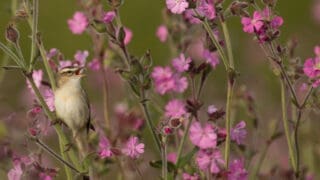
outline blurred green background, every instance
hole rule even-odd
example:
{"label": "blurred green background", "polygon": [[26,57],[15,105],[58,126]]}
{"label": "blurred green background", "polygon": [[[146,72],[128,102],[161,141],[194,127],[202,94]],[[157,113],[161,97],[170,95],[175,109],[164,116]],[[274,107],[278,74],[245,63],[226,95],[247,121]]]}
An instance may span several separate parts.
{"label": "blurred green background", "polygon": [[[239,18],[235,17],[229,21],[229,26],[236,64],[236,68],[241,74],[237,83],[240,87],[244,83],[253,94],[256,99],[257,110],[262,121],[267,121],[273,118],[279,118],[280,100],[280,95],[278,81],[272,72],[264,54],[260,49],[256,42],[252,41],[252,37],[244,33],[241,26]],[[124,5],[121,9],[122,20],[124,25],[133,30],[133,39],[129,46],[131,53],[137,55],[142,55],[146,49],[151,49],[152,54],[156,65],[163,65],[168,63],[171,59],[168,47],[157,39],[155,35],[156,28],[163,23],[161,10],[165,7],[165,0],[126,0]],[[76,1],[56,0],[40,0],[39,23],[39,30],[42,34],[46,49],[57,48],[63,52],[67,58],[71,59],[77,50],[91,50],[91,42],[89,36],[83,35],[73,35],[69,30],[67,24],[67,19],[71,18],[74,12],[79,10]],[[295,38],[299,41],[297,53],[302,59],[313,56],[313,47],[320,43],[320,20],[314,17],[314,8],[317,1],[309,0],[303,1],[279,0],[276,9],[284,19],[284,24],[281,30],[282,35],[280,40],[284,43],[290,38]],[[3,83],[0,86],[0,118],[9,114],[6,110],[14,111],[24,107],[25,108],[23,104],[19,104],[19,95],[23,90],[25,80],[19,73],[10,72],[5,75]],[[225,73],[222,64],[217,69],[210,77],[203,98],[207,104],[213,103],[223,107],[226,95]],[[0,41],[5,43],[4,31],[9,22],[11,17],[10,12],[11,0],[0,0]],[[30,44],[29,36],[30,32],[26,24],[22,23],[19,27],[21,35],[21,45],[25,54],[29,56]],[[4,53],[0,50],[0,65]],[[320,14],[320,7],[317,12]],[[97,96],[93,99],[99,99]]]}

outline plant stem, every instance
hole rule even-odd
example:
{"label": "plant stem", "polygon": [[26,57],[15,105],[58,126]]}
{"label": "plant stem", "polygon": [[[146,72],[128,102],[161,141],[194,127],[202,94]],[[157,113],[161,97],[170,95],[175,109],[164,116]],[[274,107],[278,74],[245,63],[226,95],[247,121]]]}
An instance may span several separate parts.
{"label": "plant stem", "polygon": [[151,134],[152,134],[153,139],[156,144],[157,148],[160,153],[161,149],[161,146],[160,141],[153,124],[152,120],[151,120],[147,104],[146,103],[145,92],[142,87],[141,90],[141,97],[140,104],[142,105],[142,109],[143,109],[145,115],[148,128],[149,129]]}
{"label": "plant stem", "polygon": [[226,170],[228,168],[230,155],[230,146],[231,140],[230,136],[231,130],[231,108],[233,92],[233,82],[230,82],[230,80],[228,80],[227,96],[226,113],[226,130],[227,136],[226,134],[225,148],[225,152],[224,157]]}
{"label": "plant stem", "polygon": [[295,173],[297,172],[296,159],[294,155],[294,153],[292,143],[291,141],[287,117],[286,101],[286,97],[285,84],[283,80],[283,79],[280,80],[281,86],[281,99],[282,113],[282,117],[285,134],[288,146],[290,159],[291,164]]}
{"label": "plant stem", "polygon": [[221,46],[214,36],[214,35],[207,20],[205,19],[202,23],[211,40],[218,50],[218,52],[222,60],[226,70],[228,70],[229,66],[229,64],[226,57],[224,52]]}
{"label": "plant stem", "polygon": [[229,33],[227,25],[225,21],[223,20],[221,20],[222,29],[223,31],[226,45],[228,57],[230,68],[234,69],[234,60],[233,55],[231,42]]}
{"label": "plant stem", "polygon": [[42,42],[37,42],[37,45],[40,51],[41,57],[42,57],[45,68],[48,75],[52,90],[55,91],[56,87],[56,85],[54,75],[52,70],[49,64],[46,54],[46,52],[43,46]]}
{"label": "plant stem", "polygon": [[103,103],[104,109],[103,107],[104,117],[107,131],[108,129],[109,131],[111,127],[111,123],[109,117],[109,97],[108,80],[106,76],[106,73],[105,68],[103,63],[103,59],[101,57],[100,61],[101,67],[101,72],[103,79]]}
{"label": "plant stem", "polygon": [[77,173],[82,173],[79,171],[74,167],[73,166],[73,165],[66,161],[52,150],[51,148],[37,138],[35,140],[36,144],[40,146],[40,147],[46,151],[51,155],[62,163],[67,166],[71,169]]}
{"label": "plant stem", "polygon": [[23,63],[21,61],[15,53],[7,46],[1,42],[0,43],[0,49],[2,49],[4,53],[8,55],[11,59],[13,59],[18,66],[23,67],[24,67]]}
{"label": "plant stem", "polygon": [[176,166],[177,165],[179,164],[181,159],[182,153],[183,148],[188,135],[192,120],[192,118],[190,118],[188,123],[187,126],[187,127],[182,138],[181,142],[180,142],[177,154]]}
{"label": "plant stem", "polygon": [[168,180],[167,163],[167,138],[164,134],[164,136],[162,136],[162,151],[161,149],[162,155],[162,177],[164,180]]}
{"label": "plant stem", "polygon": [[31,50],[30,57],[29,71],[30,73],[33,68],[33,65],[35,61],[36,57],[35,58],[36,53],[37,39],[38,27],[37,29],[38,23],[38,14],[39,0],[33,0],[33,4],[32,19],[32,28],[31,26],[32,34]]}

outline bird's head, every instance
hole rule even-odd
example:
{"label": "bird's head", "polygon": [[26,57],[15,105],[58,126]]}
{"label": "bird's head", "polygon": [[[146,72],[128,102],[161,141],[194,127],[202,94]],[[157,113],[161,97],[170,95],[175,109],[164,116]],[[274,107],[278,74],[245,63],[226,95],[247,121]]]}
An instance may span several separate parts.
{"label": "bird's head", "polygon": [[58,71],[57,77],[58,79],[58,86],[60,87],[64,84],[71,82],[78,83],[80,83],[80,79],[85,76],[84,71],[84,67],[67,66]]}

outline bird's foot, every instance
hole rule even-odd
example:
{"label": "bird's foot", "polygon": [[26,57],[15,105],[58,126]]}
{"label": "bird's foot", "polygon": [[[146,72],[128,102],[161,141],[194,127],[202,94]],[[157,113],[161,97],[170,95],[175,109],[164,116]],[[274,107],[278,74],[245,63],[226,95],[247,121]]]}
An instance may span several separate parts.
{"label": "bird's foot", "polygon": [[74,146],[73,143],[67,143],[69,144],[65,144],[65,148],[64,152],[67,152]]}

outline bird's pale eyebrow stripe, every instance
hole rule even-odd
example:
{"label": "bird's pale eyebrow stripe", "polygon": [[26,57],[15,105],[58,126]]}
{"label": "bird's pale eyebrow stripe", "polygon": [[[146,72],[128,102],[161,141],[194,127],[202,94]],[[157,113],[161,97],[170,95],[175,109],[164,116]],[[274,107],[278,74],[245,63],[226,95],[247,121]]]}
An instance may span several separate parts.
{"label": "bird's pale eyebrow stripe", "polygon": [[77,68],[75,67],[67,67],[63,68],[61,71],[60,69],[60,73],[64,73],[72,71],[73,72],[77,70]]}

